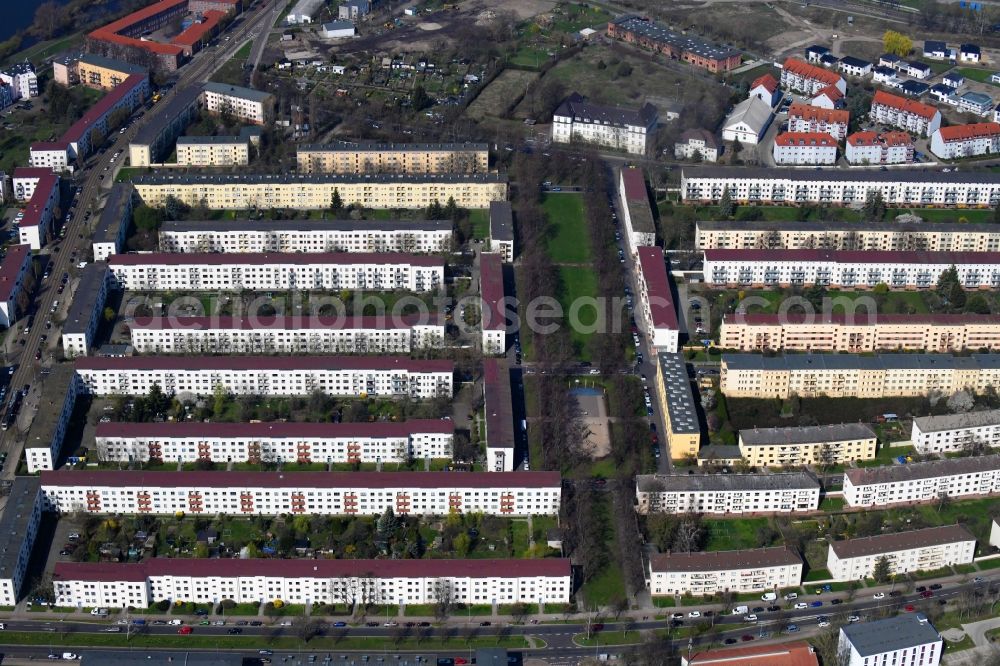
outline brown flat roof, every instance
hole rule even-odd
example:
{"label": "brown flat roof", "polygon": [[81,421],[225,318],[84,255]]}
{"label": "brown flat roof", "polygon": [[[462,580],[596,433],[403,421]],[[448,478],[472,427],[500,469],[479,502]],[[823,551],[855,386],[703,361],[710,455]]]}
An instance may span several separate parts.
{"label": "brown flat roof", "polygon": [[285,422],[243,423],[163,422],[129,423],[121,422],[97,423],[95,438],[169,438],[214,437],[224,438],[257,437],[285,438],[290,437],[318,437],[333,438],[353,436],[362,437],[397,437],[420,433],[448,434],[455,430],[452,421],[444,419],[417,419],[408,421],[390,422],[293,423]]}
{"label": "brown flat roof", "polygon": [[783,566],[801,564],[802,558],[792,549],[785,547],[748,549],[747,550],[680,553],[663,553],[652,555],[650,561],[652,571],[657,572],[683,571],[688,572],[711,571]]}
{"label": "brown flat roof", "polygon": [[77,370],[113,371],[117,370],[148,371],[190,371],[213,370],[254,371],[283,370],[360,370],[383,371],[403,370],[413,372],[453,372],[454,366],[453,361],[442,359],[415,359],[397,356],[356,357],[348,356],[304,355],[290,356],[153,356],[131,357],[81,357],[73,361]]}
{"label": "brown flat roof", "polygon": [[484,376],[484,408],[486,420],[486,426],[487,446],[499,448],[515,448],[513,419],[512,398],[509,369],[505,362],[495,359],[485,359],[483,368]]}
{"label": "brown flat roof", "polygon": [[890,534],[886,534],[831,542],[830,547],[839,558],[850,558],[881,554],[924,547],[966,541],[975,541],[975,537],[961,525],[955,524]]}

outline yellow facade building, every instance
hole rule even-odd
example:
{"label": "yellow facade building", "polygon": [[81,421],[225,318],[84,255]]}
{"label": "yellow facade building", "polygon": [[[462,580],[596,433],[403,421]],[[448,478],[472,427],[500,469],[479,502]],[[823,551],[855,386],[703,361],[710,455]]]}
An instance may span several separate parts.
{"label": "yellow facade building", "polygon": [[847,423],[830,425],[780,428],[758,428],[741,430],[739,434],[739,448],[746,463],[752,467],[827,465],[847,464],[854,461],[875,459],[877,440],[875,432],[868,426],[860,423]]}
{"label": "yellow facade building", "polygon": [[489,164],[489,153],[487,144],[462,143],[448,144],[386,144],[341,142],[343,143],[299,146],[297,150],[297,165],[299,173],[374,174],[408,174],[487,173]]}
{"label": "yellow facade building", "polygon": [[84,54],[78,59],[76,67],[76,75],[80,83],[87,87],[102,90],[110,90],[114,88],[132,74],[147,74],[146,68],[122,61],[94,54]]}

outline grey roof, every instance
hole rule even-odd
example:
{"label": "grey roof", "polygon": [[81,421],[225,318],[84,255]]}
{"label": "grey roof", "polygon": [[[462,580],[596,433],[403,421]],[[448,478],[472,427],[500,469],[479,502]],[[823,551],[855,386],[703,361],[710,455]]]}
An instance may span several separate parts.
{"label": "grey roof", "polygon": [[685,361],[682,354],[662,352],[658,354],[658,361],[664,380],[664,385],[667,391],[667,405],[671,430],[676,433],[683,433],[688,434],[701,432]]}
{"label": "grey roof", "polygon": [[707,58],[722,59],[741,54],[740,50],[726,46],[719,46],[690,35],[682,35],[656,22],[642,19],[632,15],[625,15],[615,20],[614,23],[624,29],[658,42],[669,44],[675,47]]}
{"label": "grey roof", "polygon": [[902,58],[896,54],[886,53],[887,54],[882,54],[879,58],[880,61],[892,62],[896,63],[901,62]]}
{"label": "grey roof", "polygon": [[273,98],[273,94],[249,88],[216,82],[206,82],[202,88],[207,92],[211,92],[223,95],[260,102]]}
{"label": "grey roof", "polygon": [[329,22],[322,25],[322,29],[326,31],[331,31],[345,29],[354,29],[355,26],[353,22],[348,20],[334,20],[336,21]]}
{"label": "grey roof", "polygon": [[829,48],[821,45],[814,45],[816,44],[806,47],[805,51],[808,55],[808,53],[814,53],[820,55],[826,54],[830,52]]}
{"label": "grey roof", "polygon": [[718,149],[718,142],[712,132],[703,128],[693,128],[685,131],[681,134],[677,143],[687,143],[692,139],[704,141],[706,148]]}
{"label": "grey roof", "polygon": [[747,549],[735,551],[723,551],[655,554],[650,557],[650,567],[653,572],[683,571],[687,572],[710,571],[719,571],[782,566],[801,564],[802,558],[788,547],[775,547],[773,548]]}
{"label": "grey roof", "polygon": [[388,232],[395,231],[440,231],[452,229],[452,222],[448,220],[310,220],[242,220],[208,220],[165,221],[160,228],[160,232],[198,232],[202,233],[215,232],[292,232],[335,231],[339,232],[366,231]]}
{"label": "grey roof", "polygon": [[851,56],[846,56],[842,58],[841,57],[840,62],[846,65],[854,67],[871,67],[872,63],[868,61],[858,58]]}
{"label": "grey roof", "polygon": [[699,474],[640,475],[636,477],[637,492],[724,492],[763,491],[793,489],[820,489],[820,483],[814,475],[806,470],[793,472],[770,474]]}
{"label": "grey roof", "polygon": [[922,614],[904,614],[885,619],[851,624],[841,627],[841,631],[862,658],[942,641],[940,635]]}
{"label": "grey roof", "polygon": [[[103,307],[103,299],[106,294],[106,283],[108,276],[108,262],[93,262],[86,265],[81,274],[79,282],[62,329],[62,334],[82,334],[88,330],[94,317],[101,314],[98,309]],[[100,295],[102,299],[100,305],[95,302]]]}
{"label": "grey roof", "polygon": [[329,152],[334,151],[357,152],[416,152],[439,151],[488,151],[489,147],[487,143],[473,143],[469,142],[457,143],[398,143],[356,142],[340,141],[323,144],[304,144],[296,147],[297,152]]}
{"label": "grey roof", "polygon": [[983,472],[1000,470],[1000,454],[935,460],[901,465],[893,465],[865,468],[851,468],[844,473],[853,486],[873,485],[895,483],[959,475],[969,475]]}
{"label": "grey roof", "polygon": [[698,454],[698,459],[710,461],[716,459],[723,460],[734,459],[738,459],[742,457],[742,453],[737,445],[726,445],[710,444],[700,448]]}
{"label": "grey roof", "polygon": [[1000,234],[1000,224],[987,223],[959,226],[952,223],[941,223],[921,222],[917,223],[883,222],[866,223],[861,227],[856,223],[832,221],[774,221],[763,220],[750,222],[742,221],[697,221],[697,228],[709,231],[729,231],[740,232],[753,230],[811,232],[832,231],[877,232],[886,231],[915,232],[992,233]]}
{"label": "grey roof", "polygon": [[149,71],[144,67],[120,60],[96,54],[88,53],[80,56],[78,60],[80,62],[129,74],[145,74]]}
{"label": "grey roof", "polygon": [[735,106],[724,121],[724,127],[728,128],[743,121],[759,135],[772,119],[773,111],[769,104],[758,97],[750,97]]}
{"label": "grey roof", "polygon": [[133,186],[129,183],[116,183],[112,188],[110,193],[101,212],[99,220],[93,239],[98,242],[116,242],[120,234],[122,224],[128,224],[128,219],[132,204],[134,192]]}
{"label": "grey roof", "polygon": [[924,71],[929,71],[932,69],[929,64],[918,61],[907,61],[907,66],[911,68],[915,68]]}
{"label": "grey roof", "polygon": [[960,542],[975,541],[975,537],[961,525],[955,524],[915,530],[831,542],[830,547],[839,558],[852,558],[883,554],[931,546]]}
{"label": "grey roof", "polygon": [[489,210],[490,234],[491,239],[498,241],[512,242],[514,238],[512,214],[512,208],[510,203],[505,201],[491,201]]}
{"label": "grey roof", "polygon": [[202,92],[201,88],[197,86],[189,86],[176,89],[167,101],[158,102],[153,108],[152,112],[148,115],[146,124],[142,124],[130,144],[150,145],[154,143],[165,126],[172,120],[185,114],[193,105],[197,104],[200,99]]}
{"label": "grey roof", "polygon": [[67,398],[68,392],[76,393],[78,378],[72,363],[59,363],[52,366],[49,373],[42,382],[42,395],[38,402],[40,406],[39,412],[32,421],[24,444],[24,448],[34,448],[51,449],[58,426],[58,419]]}
{"label": "grey roof", "polygon": [[569,117],[585,122],[596,122],[616,126],[628,126],[650,127],[655,124],[657,117],[657,110],[648,102],[638,109],[626,108],[597,104],[589,101],[578,93],[574,92],[564,100],[554,112],[554,115]]}
{"label": "grey roof", "polygon": [[507,175],[494,173],[458,174],[300,174],[295,173],[273,174],[234,173],[226,174],[177,174],[166,171],[156,171],[151,174],[141,175],[133,178],[133,183],[152,185],[181,184],[222,184],[227,183],[248,184],[272,183],[277,185],[299,183],[307,184],[324,183],[419,183],[434,182],[453,183],[468,182],[491,183],[507,183]]}
{"label": "grey roof", "polygon": [[245,145],[249,143],[249,135],[208,136],[193,136],[188,135],[179,137],[176,142],[177,146],[184,145],[235,144]]}
{"label": "grey roof", "polygon": [[882,182],[888,186],[897,187],[902,184],[930,182],[939,183],[975,183],[996,185],[998,181],[996,174],[988,171],[967,170],[944,172],[937,170],[924,171],[906,170],[884,172],[877,170],[857,169],[807,169],[751,167],[699,166],[684,166],[682,172],[682,178],[726,178],[736,180],[763,179],[772,180],[858,182],[877,184]]}
{"label": "grey roof", "polygon": [[805,444],[827,442],[835,442],[875,438],[876,434],[868,425],[861,423],[846,423],[846,424],[777,428],[759,428],[740,430],[739,435],[741,443],[750,446]]}
{"label": "grey roof", "polygon": [[992,98],[986,94],[973,91],[969,91],[960,96],[961,99],[968,100],[975,104],[984,105],[992,105]]}
{"label": "grey roof", "polygon": [[964,413],[921,417],[914,419],[914,423],[922,432],[938,432],[976,427],[1000,425],[1000,410],[989,410]]}
{"label": "grey roof", "polygon": [[81,666],[178,666],[182,664],[186,666],[242,666],[244,662],[243,655],[217,651],[203,653],[195,652],[186,652],[182,655],[178,652],[172,653],[141,650],[134,651],[118,650],[81,650]]}
{"label": "grey roof", "polygon": [[40,478],[36,476],[19,476],[14,479],[5,507],[0,518],[0,579],[11,579],[16,569],[21,548],[30,523],[40,489]]}
{"label": "grey roof", "polygon": [[818,369],[837,370],[867,369],[872,370],[899,369],[983,369],[1000,367],[1000,355],[978,354],[963,357],[946,354],[876,354],[872,355],[840,354],[788,354],[772,357],[754,354],[723,354],[722,362],[727,368],[741,370],[768,370],[773,371]]}
{"label": "grey roof", "polygon": [[922,95],[928,91],[930,87],[930,85],[926,83],[918,81],[909,80],[902,83],[901,88],[904,93],[913,96],[918,96]]}
{"label": "grey roof", "polygon": [[945,41],[934,40],[925,40],[923,48],[924,52],[943,51],[947,50]]}

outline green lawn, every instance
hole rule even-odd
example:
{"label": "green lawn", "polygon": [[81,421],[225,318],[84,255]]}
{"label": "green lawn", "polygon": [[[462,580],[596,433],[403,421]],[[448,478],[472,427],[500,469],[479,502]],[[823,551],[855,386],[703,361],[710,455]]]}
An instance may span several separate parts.
{"label": "green lawn", "polygon": [[708,520],[704,522],[709,534],[705,550],[709,551],[750,549],[758,547],[755,532],[759,529],[766,527],[768,523],[768,518],[744,518],[742,519]]}
{"label": "green lawn", "polygon": [[995,559],[987,560],[979,562],[977,564],[978,569],[982,571],[990,570],[1000,568],[1000,557]]}
{"label": "green lawn", "polygon": [[[590,267],[562,266],[559,268],[560,286],[559,301],[563,309],[564,325],[570,326],[570,338],[575,349],[575,356],[582,361],[591,360],[587,344],[592,334],[579,328],[593,326],[597,319],[595,308],[587,305],[581,301],[576,310],[572,305],[582,298],[596,298],[597,292],[596,273]],[[573,326],[574,322],[578,322],[579,326]]]}
{"label": "green lawn", "polygon": [[898,215],[908,213],[916,215],[928,222],[969,223],[992,223],[995,213],[992,209],[946,209],[918,208],[902,209],[894,208],[887,211],[887,219],[892,220]]}
{"label": "green lawn", "polygon": [[803,580],[808,582],[826,580],[830,579],[831,575],[827,569],[823,568],[817,568],[815,569],[811,569]]}
{"label": "green lawn", "polygon": [[531,69],[536,69],[545,63],[551,57],[547,54],[551,51],[547,48],[526,46],[521,48],[510,57],[508,62],[516,67]]}
{"label": "green lawn", "polygon": [[588,606],[595,604],[599,606],[609,605],[624,595],[625,587],[620,568],[613,561],[596,577],[582,586],[581,592],[586,600]]}
{"label": "green lawn", "polygon": [[967,79],[983,83],[990,83],[991,76],[996,70],[985,69],[966,67],[962,67],[955,70]]}
{"label": "green lawn", "polygon": [[841,497],[825,497],[821,502],[818,509],[822,512],[832,512],[841,511],[845,505],[845,500]]}
{"label": "green lawn", "polygon": [[548,217],[551,234],[548,240],[548,251],[554,263],[587,263],[591,257],[582,196],[575,194],[549,194],[544,197],[542,206]]}
{"label": "green lawn", "polygon": [[871,467],[884,466],[894,464],[895,459],[899,456],[910,456],[916,453],[913,446],[893,447],[889,447],[880,443],[874,460],[860,461],[856,464],[860,467]]}
{"label": "green lawn", "polygon": [[471,225],[473,238],[482,239],[490,238],[489,214],[487,209],[471,209],[469,212],[469,218]]}

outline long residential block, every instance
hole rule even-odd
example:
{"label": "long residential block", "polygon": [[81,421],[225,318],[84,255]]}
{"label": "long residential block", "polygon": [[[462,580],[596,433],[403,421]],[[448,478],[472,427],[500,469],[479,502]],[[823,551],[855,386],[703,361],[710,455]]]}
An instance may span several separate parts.
{"label": "long residential block", "polygon": [[921,454],[950,453],[960,452],[974,446],[994,448],[1000,446],[1000,410],[990,410],[914,418],[911,433],[911,440],[917,452]]}
{"label": "long residential block", "polygon": [[298,146],[296,150],[297,168],[300,173],[372,174],[387,173],[429,174],[484,173],[489,170],[489,148],[487,144],[476,143],[438,144],[393,144],[340,142],[331,144],[310,144]]}
{"label": "long residential block", "polygon": [[82,271],[62,329],[62,342],[64,354],[67,358],[87,355],[102,320],[108,292],[108,267],[106,262],[91,262]]}
{"label": "long residential block", "polygon": [[655,391],[660,413],[664,416],[668,454],[674,460],[682,460],[696,457],[701,444],[701,428],[695,405],[690,379],[687,372],[684,356],[678,353],[659,352],[656,361]]}
{"label": "long residential block", "polygon": [[641,475],[636,478],[636,509],[638,513],[701,513],[717,515],[766,514],[817,511],[820,499],[820,482],[810,472],[791,472],[775,474],[701,474]]}
{"label": "long residential block", "polygon": [[802,559],[795,551],[785,547],[744,550],[682,553],[663,553],[650,556],[647,572],[650,592],[653,596],[676,595],[709,595],[728,592],[741,593],[774,591],[782,588],[800,586],[802,576]]}
{"label": "long residential block", "polygon": [[681,179],[682,200],[696,202],[717,202],[727,187],[733,200],[740,203],[862,205],[870,192],[880,192],[886,205],[909,207],[935,207],[946,206],[995,207],[1000,201],[1000,183],[993,173],[982,171],[964,170],[947,172],[935,171],[898,171],[829,169],[805,170],[782,168],[706,167],[684,167]]}
{"label": "long residential block", "polygon": [[803,397],[847,397],[876,398],[897,396],[914,397],[937,392],[947,395],[964,388],[983,393],[988,386],[1000,386],[1000,357],[988,354],[974,354],[964,357],[941,354],[886,354],[873,355],[835,354],[786,355],[770,357],[752,354],[723,354],[721,363],[720,386],[725,396],[756,398],[787,398],[792,395]]}
{"label": "long residential block", "polygon": [[812,96],[832,85],[841,95],[846,94],[846,82],[843,77],[827,69],[810,64],[795,58],[787,58],[782,66],[780,77],[781,86],[786,88]]}
{"label": "long residential block", "polygon": [[560,507],[561,485],[559,472],[512,472],[504,474],[480,472],[215,472],[136,472],[116,471],[45,471],[41,476],[45,509],[65,513],[73,512],[164,515],[179,512],[209,515],[268,515],[291,514],[331,515],[380,515],[390,508],[398,515],[447,515],[451,513],[479,513],[504,516],[557,515]]}
{"label": "long residential block", "polygon": [[625,237],[633,254],[641,247],[646,246],[654,246],[656,242],[656,231],[643,172],[640,168],[628,167],[621,170],[619,184],[619,193],[621,200],[624,223]]}
{"label": "long residential block", "polygon": [[126,237],[132,221],[132,212],[135,199],[134,188],[128,183],[116,183],[112,188],[108,196],[98,219],[98,223],[92,238],[92,248],[95,261],[106,261],[111,255],[123,252]]}
{"label": "long residential block", "polygon": [[666,262],[662,249],[655,247],[639,247],[637,252],[639,269],[636,273],[638,295],[642,313],[645,319],[646,330],[656,351],[675,353],[679,350],[679,325],[670,283],[666,267]]}
{"label": "long residential block", "polygon": [[703,276],[706,285],[722,286],[761,287],[818,286],[847,289],[868,288],[885,285],[894,290],[933,288],[942,274],[952,268],[956,268],[961,286],[967,289],[1000,289],[1000,252],[975,253],[971,252],[875,251],[833,250],[750,250],[720,249],[704,251]]}
{"label": "long residential block", "polygon": [[37,536],[42,515],[41,506],[40,482],[37,477],[19,476],[14,479],[7,496],[4,509],[0,516],[0,532],[3,536],[3,542],[0,546],[0,603],[10,606],[15,606],[20,599],[33,547]]}
{"label": "long residential block", "polygon": [[263,125],[270,123],[274,116],[275,97],[270,93],[228,84],[215,82],[206,82],[203,87],[203,100],[206,110],[212,113],[230,116],[240,121]]}
{"label": "long residential block", "polygon": [[923,136],[930,136],[936,132],[941,124],[941,114],[937,109],[921,102],[885,92],[880,90],[875,92],[870,111],[870,118],[881,124],[894,126],[906,131]]}
{"label": "long residential block", "polygon": [[335,316],[283,315],[263,317],[197,316],[138,317],[128,323],[132,345],[136,352],[149,354],[194,353],[268,354],[273,353],[305,354],[358,353],[407,353],[421,349],[440,349],[444,342],[445,330],[443,318],[437,315],[386,315],[382,316]]}
{"label": "long residential block", "polygon": [[33,184],[30,197],[23,211],[23,215],[17,228],[20,244],[27,245],[33,250],[40,250],[47,242],[52,233],[53,221],[60,202],[60,177],[50,172],[38,174],[47,169],[35,167],[27,169],[21,168],[14,171],[15,180],[27,171],[31,173]]}
{"label": "long residential block", "polygon": [[238,210],[280,208],[320,210],[329,208],[335,191],[339,194],[344,206],[355,205],[367,208],[389,208],[420,209],[437,202],[443,205],[451,198],[462,208],[486,209],[491,201],[507,199],[507,177],[499,174],[379,174],[375,175],[301,174],[193,174],[185,175],[155,173],[134,178],[133,183],[142,201],[151,207],[163,207],[169,195],[190,206],[203,205],[212,210]]}
{"label": "long residential block", "polygon": [[624,15],[609,22],[607,28],[607,37],[614,39],[618,39],[653,51],[674,60],[680,60],[716,73],[728,71],[737,67],[741,61],[741,51],[725,46],[719,46],[690,35],[676,32],[661,24],[635,15]]}
{"label": "long residential block", "polygon": [[736,313],[724,315],[719,331],[719,346],[725,349],[744,351],[862,352],[885,351],[918,351],[947,352],[967,350],[979,351],[1000,349],[1000,315],[942,314],[885,315],[861,311],[853,314],[793,314],[781,315]]}
{"label": "long residential block", "polygon": [[24,444],[24,453],[28,473],[33,474],[41,470],[50,470],[55,468],[61,457],[65,436],[75,409],[77,397],[83,392],[83,384],[70,364],[55,364],[42,384],[42,396],[39,402],[39,412],[33,419]]}
{"label": "long residential block", "polygon": [[506,308],[502,256],[498,253],[481,253],[479,258],[480,290],[480,312],[481,346],[483,353],[489,355],[501,355],[506,349]]}
{"label": "long residential block", "polygon": [[930,151],[942,159],[952,159],[996,153],[1000,150],[1000,123],[992,122],[951,126],[939,128],[931,134]]}
{"label": "long residential block", "polygon": [[868,468],[849,469],[844,473],[843,492],[847,505],[853,507],[874,507],[903,504],[913,504],[939,502],[943,496],[952,499],[1000,494],[1000,455],[986,455]]}
{"label": "long residential block", "polygon": [[25,244],[10,246],[0,262],[0,326],[10,328],[22,314],[26,312],[30,304],[30,296],[26,291],[26,284],[32,263],[32,255],[30,246]]}
{"label": "long residential block", "polygon": [[633,109],[596,104],[574,92],[561,103],[553,113],[552,130],[552,142],[557,143],[581,143],[585,145],[604,146],[631,154],[644,155],[657,123],[657,110],[648,102],[638,109]]}
{"label": "long residential block", "polygon": [[573,589],[570,559],[496,560],[339,560],[324,559],[274,560],[209,559],[203,560],[154,558],[134,564],[84,563],[57,562],[53,575],[55,602],[57,606],[112,606],[124,604],[146,609],[158,601],[213,603],[225,598],[238,603],[264,603],[278,599],[291,604],[380,604],[397,606],[401,604],[433,604],[446,597],[453,603],[477,604],[506,603],[568,603]]}
{"label": "long residential block", "polygon": [[487,471],[496,472],[513,472],[516,441],[513,419],[513,410],[510,374],[509,368],[504,361],[496,359],[485,359],[483,366],[483,384],[487,458]]}
{"label": "long residential block", "polygon": [[209,253],[152,253],[148,254],[122,254],[109,257],[109,266],[115,287],[133,291],[180,291],[219,290],[227,291],[318,290],[432,291],[442,287],[444,279],[444,260],[438,257],[397,253],[274,253],[262,254],[240,253],[229,254]]}
{"label": "long residential block", "polygon": [[827,566],[833,579],[839,581],[861,580],[872,577],[876,565],[883,556],[889,561],[891,573],[898,574],[939,569],[946,566],[968,564],[973,561],[976,543],[975,537],[966,529],[958,524],[833,542],[829,544]]}
{"label": "long residential block", "polygon": [[152,459],[164,462],[195,462],[199,461],[265,463],[397,463],[425,459],[451,459],[455,426],[448,420],[427,419],[396,422],[322,423],[191,423],[98,423],[95,434],[95,445],[101,462],[146,462]]}
{"label": "long residential block", "polygon": [[753,467],[820,465],[848,464],[855,461],[872,460],[876,457],[877,435],[868,425],[860,423],[846,423],[830,425],[775,428],[756,428],[739,430],[739,447],[744,460]]}
{"label": "long residential block", "polygon": [[323,253],[334,252],[367,253],[393,252],[408,253],[439,253],[451,250],[452,224],[450,220],[228,220],[223,223],[212,220],[193,221],[167,221],[159,228],[159,245],[162,252],[191,253],[296,253]]}
{"label": "long residential block", "polygon": [[158,356],[117,358],[91,357],[76,359],[75,367],[85,390],[95,395],[144,395],[155,385],[168,394],[187,392],[197,395],[212,395],[218,386],[234,395],[303,396],[319,390],[327,395],[412,398],[421,399],[452,396],[454,364],[446,360],[416,360],[396,356],[358,357],[297,355],[292,356]]}
{"label": "long residential block", "polygon": [[700,250],[715,249],[837,249],[842,250],[994,252],[1000,251],[1000,225],[994,224],[957,225],[952,223],[902,222],[853,224],[840,222],[726,221],[700,221],[696,224],[695,247]]}

